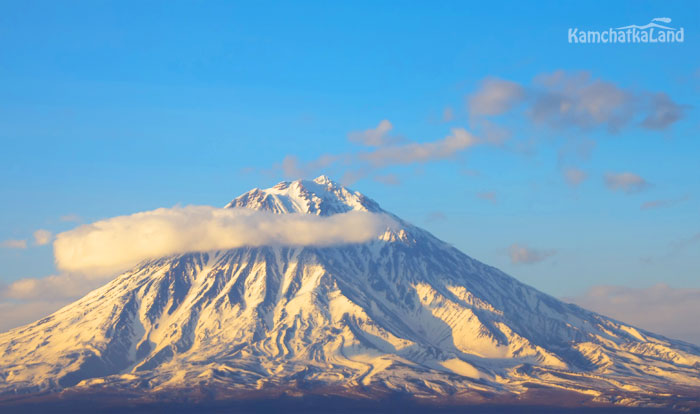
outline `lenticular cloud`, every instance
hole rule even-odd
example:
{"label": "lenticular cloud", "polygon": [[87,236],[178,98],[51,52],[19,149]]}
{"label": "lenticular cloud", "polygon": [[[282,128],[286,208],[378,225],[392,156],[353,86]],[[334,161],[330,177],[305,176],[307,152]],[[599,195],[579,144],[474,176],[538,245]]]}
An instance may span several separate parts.
{"label": "lenticular cloud", "polygon": [[57,235],[54,245],[55,259],[58,267],[64,271],[86,273],[97,277],[124,270],[142,260],[186,252],[219,250],[248,246],[279,245],[302,246],[326,246],[365,242],[377,237],[393,224],[393,220],[384,214],[355,211],[324,217],[306,214],[276,214],[247,209],[225,209],[206,206],[189,206],[183,207],[165,208],[102,220]]}

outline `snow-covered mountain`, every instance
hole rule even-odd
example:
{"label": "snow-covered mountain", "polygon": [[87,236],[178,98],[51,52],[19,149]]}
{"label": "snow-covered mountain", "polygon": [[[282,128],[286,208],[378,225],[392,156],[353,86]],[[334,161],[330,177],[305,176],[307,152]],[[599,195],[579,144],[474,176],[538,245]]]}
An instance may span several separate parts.
{"label": "snow-covered mountain", "polygon": [[[669,404],[677,396],[697,396],[700,389],[700,347],[669,339],[560,301],[470,257],[419,228],[393,216],[399,224],[369,243],[328,247],[262,247],[184,254],[144,262],[78,301],[37,322],[0,334],[0,395],[45,391],[127,390],[149,394],[186,390],[198,385],[238,393],[282,388],[308,394],[322,389],[349,395],[365,392],[404,392],[425,397],[446,396],[467,401],[484,401],[498,396],[516,399],[535,389],[571,391],[594,401],[621,404]],[[385,213],[376,202],[322,176],[313,181],[284,182],[265,190],[255,189],[234,199],[226,207],[250,208],[284,214],[292,212],[327,215],[355,210]]]}

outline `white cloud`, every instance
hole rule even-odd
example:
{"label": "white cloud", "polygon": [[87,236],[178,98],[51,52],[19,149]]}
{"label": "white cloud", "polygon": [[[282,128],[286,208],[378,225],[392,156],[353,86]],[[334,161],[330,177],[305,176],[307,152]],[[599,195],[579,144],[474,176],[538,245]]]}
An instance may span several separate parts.
{"label": "white cloud", "polygon": [[33,233],[35,244],[41,246],[41,245],[45,245],[51,242],[52,237],[52,233],[50,231],[42,229],[39,229]]}
{"label": "white cloud", "polygon": [[4,248],[25,249],[27,246],[27,241],[25,240],[13,239],[9,239],[1,242],[0,243],[0,247]]}
{"label": "white cloud", "polygon": [[423,164],[453,158],[463,151],[479,143],[479,139],[462,128],[452,128],[449,136],[429,142],[401,142],[394,140],[383,140],[380,146],[362,151],[337,154],[326,154],[308,162],[303,162],[293,155],[286,156],[280,166],[285,176],[294,179],[312,176],[333,168],[338,168],[344,171],[342,180],[343,184],[349,184],[359,179],[372,174],[384,168],[397,165]]}
{"label": "white cloud", "polygon": [[608,188],[613,191],[621,191],[629,194],[641,191],[649,187],[650,185],[645,179],[638,175],[630,172],[624,172],[620,173],[606,173],[604,179],[605,183]]}
{"label": "white cloud", "polygon": [[414,143],[381,147],[373,151],[359,154],[359,159],[367,162],[376,167],[382,167],[390,165],[402,165],[416,163],[422,163],[450,158],[459,152],[468,148],[474,145],[478,142],[477,138],[462,128],[454,128],[448,136],[442,139],[430,142],[422,143]]}
{"label": "white cloud", "polygon": [[0,289],[0,298],[24,301],[31,301],[42,300],[46,301],[69,300],[77,299],[103,283],[106,279],[96,278],[89,278],[83,275],[77,274],[60,274],[58,275],[52,275],[40,278],[25,278],[17,280]]}
{"label": "white cloud", "polygon": [[532,248],[518,244],[512,244],[509,248],[508,252],[512,264],[532,264],[540,262],[556,254],[556,250],[541,250]]}
{"label": "white cloud", "polygon": [[63,271],[98,276],[115,273],[146,259],[193,251],[207,251],[248,246],[275,245],[304,245],[323,246],[364,242],[378,236],[394,223],[388,216],[356,211],[325,217],[303,214],[290,214],[280,215],[248,209],[224,209],[205,206],[164,208],[95,222],[57,235],[54,244],[54,252],[57,266]]}
{"label": "white cloud", "polygon": [[500,79],[492,78],[487,78],[482,82],[481,87],[477,92],[468,97],[468,107],[469,111],[472,116],[480,116],[499,115],[510,110],[525,98],[525,89],[517,83]]}
{"label": "white cloud", "polygon": [[394,128],[390,121],[386,120],[382,120],[375,128],[348,133],[348,138],[351,142],[358,143],[367,146],[373,146],[373,147],[385,145],[389,142],[388,133]]}
{"label": "white cloud", "polygon": [[673,338],[680,339],[700,345],[700,325],[697,321],[700,310],[700,289],[684,288],[672,288],[665,284],[659,284],[646,288],[640,288],[613,286],[595,286],[582,295],[565,299],[583,307],[624,322]]}

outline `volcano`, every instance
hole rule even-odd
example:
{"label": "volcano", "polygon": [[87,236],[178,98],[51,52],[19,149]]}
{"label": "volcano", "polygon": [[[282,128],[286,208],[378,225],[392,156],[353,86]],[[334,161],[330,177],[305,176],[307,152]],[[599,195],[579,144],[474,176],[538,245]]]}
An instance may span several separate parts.
{"label": "volcano", "polygon": [[331,395],[370,399],[402,394],[426,400],[477,403],[496,401],[525,402],[544,392],[592,405],[671,406],[694,400],[700,393],[700,347],[646,331],[558,300],[472,258],[425,231],[383,210],[378,203],[323,176],[311,181],[282,182],[269,189],[248,191],[225,207],[253,209],[280,214],[301,213],[326,216],[353,211],[387,214],[398,224],[366,243],[324,247],[302,246],[266,246],[181,254],[145,261],[77,301],[37,322],[0,334],[0,398],[26,398],[38,395],[95,395],[124,393],[132,398],[169,398],[174,395],[232,399],[271,395]]}

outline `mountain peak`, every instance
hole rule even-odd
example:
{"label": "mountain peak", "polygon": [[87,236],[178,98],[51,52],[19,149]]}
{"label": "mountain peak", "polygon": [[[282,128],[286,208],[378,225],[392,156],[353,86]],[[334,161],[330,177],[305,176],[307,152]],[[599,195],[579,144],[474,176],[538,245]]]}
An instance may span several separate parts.
{"label": "mountain peak", "polygon": [[312,181],[318,184],[325,185],[337,185],[337,183],[336,183],[327,176],[325,175],[321,175],[316,178]]}
{"label": "mountain peak", "polygon": [[302,213],[326,216],[351,211],[384,212],[377,203],[359,192],[352,190],[337,183],[324,174],[312,180],[298,180],[291,182],[283,181],[270,188],[261,190],[257,188],[251,190],[237,197],[224,207],[229,208],[248,208],[280,214],[295,213]]}
{"label": "mountain peak", "polygon": [[[329,390],[340,395],[379,395],[391,391],[420,397],[507,401],[532,401],[541,404],[542,394],[563,401],[588,401],[592,404],[667,406],[696,401],[700,383],[700,347],[660,336],[560,301],[470,257],[410,223],[402,222],[400,229],[388,231],[378,241],[323,247],[295,246],[248,246],[229,250],[169,256],[145,262],[47,318],[0,335],[0,398],[34,392],[60,392],[65,389],[97,395],[106,390],[125,391],[150,398],[156,395],[190,396],[205,390],[234,396],[255,391],[267,396],[281,389],[307,396]],[[268,189],[254,189],[234,199],[227,207],[258,209],[278,214],[295,213],[329,215],[350,211],[384,212],[374,201],[323,176],[313,180],[284,181]]]}

